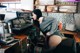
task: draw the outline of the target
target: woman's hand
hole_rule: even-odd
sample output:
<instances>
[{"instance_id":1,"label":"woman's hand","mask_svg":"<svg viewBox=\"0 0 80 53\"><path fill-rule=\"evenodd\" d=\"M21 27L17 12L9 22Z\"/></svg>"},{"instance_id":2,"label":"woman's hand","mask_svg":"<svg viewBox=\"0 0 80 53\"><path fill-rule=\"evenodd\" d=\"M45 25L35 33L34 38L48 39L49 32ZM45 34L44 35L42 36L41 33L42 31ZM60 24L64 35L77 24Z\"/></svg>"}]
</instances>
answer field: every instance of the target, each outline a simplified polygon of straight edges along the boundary
<instances>
[{"instance_id":1,"label":"woman's hand","mask_svg":"<svg viewBox=\"0 0 80 53\"><path fill-rule=\"evenodd\" d=\"M43 17L40 17L38 21L39 21L40 25L42 23Z\"/></svg>"},{"instance_id":2,"label":"woman's hand","mask_svg":"<svg viewBox=\"0 0 80 53\"><path fill-rule=\"evenodd\" d=\"M52 33L48 32L46 34L47 36L51 36L49 35Z\"/></svg>"}]
</instances>

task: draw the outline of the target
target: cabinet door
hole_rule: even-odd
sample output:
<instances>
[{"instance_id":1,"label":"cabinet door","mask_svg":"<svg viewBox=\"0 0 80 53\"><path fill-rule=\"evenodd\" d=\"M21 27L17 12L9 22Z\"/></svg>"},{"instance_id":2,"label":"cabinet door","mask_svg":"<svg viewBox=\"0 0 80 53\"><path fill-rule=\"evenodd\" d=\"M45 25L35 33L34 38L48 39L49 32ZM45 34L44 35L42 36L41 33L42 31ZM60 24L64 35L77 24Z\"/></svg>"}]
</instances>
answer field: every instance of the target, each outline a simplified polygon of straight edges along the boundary
<instances>
[{"instance_id":1,"label":"cabinet door","mask_svg":"<svg viewBox=\"0 0 80 53\"><path fill-rule=\"evenodd\" d=\"M20 43L21 48L21 52L24 53L26 50L27 52L27 41L26 40L28 39L24 38Z\"/></svg>"},{"instance_id":2,"label":"cabinet door","mask_svg":"<svg viewBox=\"0 0 80 53\"><path fill-rule=\"evenodd\" d=\"M5 53L21 53L21 48L19 44L19 41L18 43L14 45L5 51Z\"/></svg>"}]
</instances>

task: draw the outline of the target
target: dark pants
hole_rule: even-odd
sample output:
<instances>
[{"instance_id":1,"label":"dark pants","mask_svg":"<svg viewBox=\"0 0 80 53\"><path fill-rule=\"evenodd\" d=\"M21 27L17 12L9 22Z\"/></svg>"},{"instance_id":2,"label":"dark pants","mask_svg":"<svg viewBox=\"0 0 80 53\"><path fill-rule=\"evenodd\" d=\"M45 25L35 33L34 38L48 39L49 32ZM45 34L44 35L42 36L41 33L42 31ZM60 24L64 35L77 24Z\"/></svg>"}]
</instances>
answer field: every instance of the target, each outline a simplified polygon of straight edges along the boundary
<instances>
[{"instance_id":1,"label":"dark pants","mask_svg":"<svg viewBox=\"0 0 80 53\"><path fill-rule=\"evenodd\" d=\"M68 38L64 40L62 40L62 42L54 49L55 48L50 48L46 49L44 53L76 53L76 44L74 39Z\"/></svg>"}]
</instances>

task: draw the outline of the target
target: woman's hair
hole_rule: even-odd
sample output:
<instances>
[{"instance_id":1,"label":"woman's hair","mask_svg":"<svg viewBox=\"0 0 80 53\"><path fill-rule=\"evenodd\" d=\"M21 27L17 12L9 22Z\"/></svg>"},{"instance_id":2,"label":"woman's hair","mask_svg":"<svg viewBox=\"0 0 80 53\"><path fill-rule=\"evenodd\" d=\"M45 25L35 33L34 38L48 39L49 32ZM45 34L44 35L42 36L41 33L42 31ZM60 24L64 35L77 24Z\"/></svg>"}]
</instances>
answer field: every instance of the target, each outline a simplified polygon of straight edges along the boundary
<instances>
[{"instance_id":1,"label":"woman's hair","mask_svg":"<svg viewBox=\"0 0 80 53\"><path fill-rule=\"evenodd\" d=\"M42 18L42 13L40 9L34 9L32 13L36 14L37 18L36 16L36 20L33 20L33 22L36 27L40 29L40 25L38 20L41 16Z\"/></svg>"},{"instance_id":2,"label":"woman's hair","mask_svg":"<svg viewBox=\"0 0 80 53\"><path fill-rule=\"evenodd\" d=\"M42 18L42 13L40 9L35 9L34 8L33 13L36 14L37 18L37 21L41 16Z\"/></svg>"},{"instance_id":3,"label":"woman's hair","mask_svg":"<svg viewBox=\"0 0 80 53\"><path fill-rule=\"evenodd\" d=\"M42 18L42 14L41 10L37 9L34 9L32 13L36 14L37 18L36 16L36 20L33 20L33 23L37 30L38 35L40 35L40 25L38 20L41 16Z\"/></svg>"}]
</instances>

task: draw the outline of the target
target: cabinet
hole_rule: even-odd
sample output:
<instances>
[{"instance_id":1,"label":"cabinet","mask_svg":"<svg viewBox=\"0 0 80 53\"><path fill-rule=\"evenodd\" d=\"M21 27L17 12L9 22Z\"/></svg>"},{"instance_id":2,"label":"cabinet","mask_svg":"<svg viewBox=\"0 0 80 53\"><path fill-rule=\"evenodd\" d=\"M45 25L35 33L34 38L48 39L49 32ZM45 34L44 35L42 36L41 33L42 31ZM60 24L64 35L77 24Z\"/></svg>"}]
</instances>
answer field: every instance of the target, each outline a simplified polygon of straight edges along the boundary
<instances>
[{"instance_id":1,"label":"cabinet","mask_svg":"<svg viewBox=\"0 0 80 53\"><path fill-rule=\"evenodd\" d=\"M14 36L15 39L19 39L19 41L12 43L9 45L2 45L0 49L0 53L24 53L27 49L27 36L25 35L18 35ZM1 45L1 44L0 43L0 45Z\"/></svg>"},{"instance_id":2,"label":"cabinet","mask_svg":"<svg viewBox=\"0 0 80 53\"><path fill-rule=\"evenodd\" d=\"M80 36L79 38L80 32L76 32L72 31L62 30L61 33L71 35L73 36L73 39L75 39L76 43L80 43Z\"/></svg>"},{"instance_id":3,"label":"cabinet","mask_svg":"<svg viewBox=\"0 0 80 53\"><path fill-rule=\"evenodd\" d=\"M66 13L76 13L77 11L77 2L69 2L58 0L45 0L47 1L43 0L34 0L34 9L41 9L42 12L56 12L60 13L58 12L63 13L63 12Z\"/></svg>"},{"instance_id":4,"label":"cabinet","mask_svg":"<svg viewBox=\"0 0 80 53\"><path fill-rule=\"evenodd\" d=\"M20 40L19 45L21 49L21 53L24 53L27 49L27 36L25 35L17 35L19 36L15 36L13 37ZM17 51L19 49L18 47Z\"/></svg>"}]
</instances>

